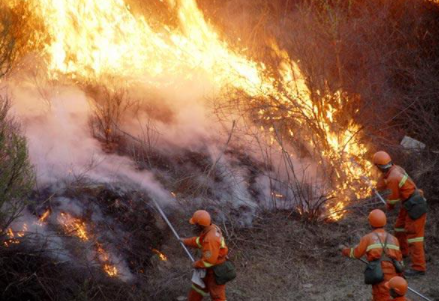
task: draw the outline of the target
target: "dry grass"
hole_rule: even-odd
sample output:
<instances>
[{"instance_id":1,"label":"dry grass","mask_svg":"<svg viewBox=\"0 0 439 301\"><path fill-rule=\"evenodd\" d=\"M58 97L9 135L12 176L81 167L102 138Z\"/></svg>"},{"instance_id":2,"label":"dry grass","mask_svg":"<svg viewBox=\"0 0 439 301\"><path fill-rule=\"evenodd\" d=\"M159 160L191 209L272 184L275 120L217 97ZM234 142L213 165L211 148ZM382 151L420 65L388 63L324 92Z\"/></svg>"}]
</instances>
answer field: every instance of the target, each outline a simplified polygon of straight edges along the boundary
<instances>
[{"instance_id":1,"label":"dry grass","mask_svg":"<svg viewBox=\"0 0 439 301\"><path fill-rule=\"evenodd\" d=\"M338 246L342 244L355 245L360 237L369 231L367 224L367 211L362 211L350 215L338 223L324 224L309 224L290 217L288 212L273 213L269 212L261 213L260 218L256 218L252 228L236 230L233 235L227 238L231 258L238 268L238 278L227 286L228 299L236 301L253 300L328 300L370 300L371 288L363 284L363 266L361 262L342 257ZM163 248L169 256L170 264L162 264L156 268L157 273L152 282L159 288L156 300L176 300L177 296L185 295L189 287L189 261L172 237ZM433 298L439 298L435 277L439 271L439 243L437 234L439 222L436 217L437 210L430 212L431 217L427 226L428 260L428 274L423 278L409 281L410 286ZM188 236L190 230L182 216L177 227ZM392 213L390 218L392 222L396 217L396 213Z\"/></svg>"}]
</instances>

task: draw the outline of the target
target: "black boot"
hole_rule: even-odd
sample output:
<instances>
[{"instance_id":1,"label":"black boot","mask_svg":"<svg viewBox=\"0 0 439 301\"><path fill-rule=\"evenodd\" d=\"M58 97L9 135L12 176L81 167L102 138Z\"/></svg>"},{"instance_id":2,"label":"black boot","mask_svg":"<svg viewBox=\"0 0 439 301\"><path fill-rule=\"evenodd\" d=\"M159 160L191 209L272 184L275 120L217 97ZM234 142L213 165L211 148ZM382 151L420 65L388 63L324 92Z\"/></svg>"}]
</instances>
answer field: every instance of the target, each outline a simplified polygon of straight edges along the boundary
<instances>
[{"instance_id":1,"label":"black boot","mask_svg":"<svg viewBox=\"0 0 439 301\"><path fill-rule=\"evenodd\" d=\"M404 276L410 277L421 276L425 275L425 271L421 271L410 269L404 272Z\"/></svg>"}]
</instances>

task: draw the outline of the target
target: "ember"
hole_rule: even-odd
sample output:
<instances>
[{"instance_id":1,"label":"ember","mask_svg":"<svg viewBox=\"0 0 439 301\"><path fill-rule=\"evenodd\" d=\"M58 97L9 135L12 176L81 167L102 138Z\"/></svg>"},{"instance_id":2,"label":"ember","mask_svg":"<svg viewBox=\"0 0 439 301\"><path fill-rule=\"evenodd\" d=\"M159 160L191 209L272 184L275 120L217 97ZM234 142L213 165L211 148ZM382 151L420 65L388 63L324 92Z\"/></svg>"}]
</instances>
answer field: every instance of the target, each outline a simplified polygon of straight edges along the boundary
<instances>
[{"instance_id":1,"label":"ember","mask_svg":"<svg viewBox=\"0 0 439 301\"><path fill-rule=\"evenodd\" d=\"M156 249L152 249L152 251L156 254L157 254L160 259L160 260L165 261L169 260L168 259L167 256L158 250Z\"/></svg>"}]
</instances>

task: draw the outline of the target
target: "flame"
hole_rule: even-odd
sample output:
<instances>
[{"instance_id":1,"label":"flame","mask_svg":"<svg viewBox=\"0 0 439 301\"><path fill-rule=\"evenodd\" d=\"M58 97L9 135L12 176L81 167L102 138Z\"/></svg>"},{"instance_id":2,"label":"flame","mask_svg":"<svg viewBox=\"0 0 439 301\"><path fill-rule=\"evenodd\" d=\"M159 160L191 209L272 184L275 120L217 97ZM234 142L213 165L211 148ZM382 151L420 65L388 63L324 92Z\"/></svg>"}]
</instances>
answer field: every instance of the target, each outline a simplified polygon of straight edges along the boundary
<instances>
[{"instance_id":1,"label":"flame","mask_svg":"<svg viewBox=\"0 0 439 301\"><path fill-rule=\"evenodd\" d=\"M21 242L16 238L15 234L11 228L8 228L7 233L8 238L4 243L6 247L8 247L12 244L18 244Z\"/></svg>"},{"instance_id":2,"label":"flame","mask_svg":"<svg viewBox=\"0 0 439 301\"><path fill-rule=\"evenodd\" d=\"M38 219L39 224L43 224L50 215L51 212L50 209L47 209L39 219L39 221Z\"/></svg>"},{"instance_id":3,"label":"flame","mask_svg":"<svg viewBox=\"0 0 439 301\"><path fill-rule=\"evenodd\" d=\"M144 81L153 85L171 85L173 78L190 78L201 72L220 88L231 87L244 92L251 98L250 105L259 103L270 104L275 100L274 109L259 109L257 122L267 134L272 145L276 142L276 130L272 122L292 120L286 132L294 139L297 128L313 128L314 132L305 130L307 146L313 153L324 171L332 170L330 178L333 190L329 193L329 197L337 197L337 201L329 210L332 219L340 219L343 215L340 210L353 197L360 197L368 193L369 188L362 183L361 177L369 175L371 164L365 160L367 147L359 142L361 129L352 119L342 125L337 119L337 115L351 100L342 90L332 94L319 91L316 95L312 95L300 68L274 41L268 41L274 53L280 60L278 71L280 78L269 74L267 66L247 57L244 50L235 50L220 38L213 27L207 23L195 0L167 0L168 5L178 18L178 25L173 27L158 19L161 26L152 26L153 22L142 16L136 16L124 0L103 1L99 0L26 0L37 21L45 24L34 28L43 28L32 42L36 49L43 49L43 56L47 62L49 76L56 79L61 76L68 76L75 80L86 79L96 79L103 80L107 77L123 78L127 81ZM71 231L78 232L81 239L88 240L85 225L78 221L67 222L71 218L62 217ZM6 0L6 4L14 8L23 0ZM281 105L287 110L278 110ZM321 178L328 178L325 173Z\"/></svg>"},{"instance_id":4,"label":"flame","mask_svg":"<svg viewBox=\"0 0 439 301\"><path fill-rule=\"evenodd\" d=\"M98 242L96 242L96 248L100 262L103 263L103 268L106 273L111 277L115 277L118 276L118 270L116 266L112 264L111 263L110 257L108 253L103 249L102 245Z\"/></svg>"},{"instance_id":5,"label":"flame","mask_svg":"<svg viewBox=\"0 0 439 301\"><path fill-rule=\"evenodd\" d=\"M104 264L103 268L104 270L110 277L114 277L118 276L118 270L116 266L109 264Z\"/></svg>"},{"instance_id":6,"label":"flame","mask_svg":"<svg viewBox=\"0 0 439 301\"><path fill-rule=\"evenodd\" d=\"M79 219L73 217L67 213L61 212L58 217L58 221L63 227L65 231L68 235L73 235L77 237L84 242L92 240L92 236L87 231L87 227L86 223ZM115 277L118 276L118 270L116 266L111 263L111 259L109 254L98 241L95 241L96 252L97 252L99 262L102 263L103 270L111 277Z\"/></svg>"},{"instance_id":7,"label":"flame","mask_svg":"<svg viewBox=\"0 0 439 301\"><path fill-rule=\"evenodd\" d=\"M8 247L13 244L19 244L20 242L20 240L19 239L24 237L28 231L28 227L26 223L24 223L21 231L17 231L16 233L11 229L13 228L9 228L6 230L6 234L8 238L2 243L7 247Z\"/></svg>"},{"instance_id":8,"label":"flame","mask_svg":"<svg viewBox=\"0 0 439 301\"><path fill-rule=\"evenodd\" d=\"M160 260L165 261L169 260L168 259L167 256L158 250L156 249L152 249L152 251L156 254L157 254L160 259Z\"/></svg>"},{"instance_id":9,"label":"flame","mask_svg":"<svg viewBox=\"0 0 439 301\"><path fill-rule=\"evenodd\" d=\"M85 223L79 219L73 217L69 214L67 213L61 212L59 216L58 217L58 221L63 227L66 233L70 235L74 235L81 239L83 241L87 241L89 240L89 236L87 232L87 227Z\"/></svg>"}]
</instances>

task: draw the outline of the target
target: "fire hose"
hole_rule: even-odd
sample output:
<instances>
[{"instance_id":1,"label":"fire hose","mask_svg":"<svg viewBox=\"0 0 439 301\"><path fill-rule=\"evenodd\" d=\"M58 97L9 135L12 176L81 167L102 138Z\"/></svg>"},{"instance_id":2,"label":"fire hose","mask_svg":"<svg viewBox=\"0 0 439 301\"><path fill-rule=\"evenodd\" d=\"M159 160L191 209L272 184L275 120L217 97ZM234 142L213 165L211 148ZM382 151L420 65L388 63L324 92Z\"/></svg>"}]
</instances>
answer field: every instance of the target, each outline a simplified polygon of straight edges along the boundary
<instances>
[{"instance_id":1,"label":"fire hose","mask_svg":"<svg viewBox=\"0 0 439 301\"><path fill-rule=\"evenodd\" d=\"M434 300L430 299L422 294L413 289L409 287L408 286L408 290L414 294L424 299L425 300L429 301L433 301ZM358 260L366 264L368 264L368 263L365 259L361 258L358 259Z\"/></svg>"},{"instance_id":2,"label":"fire hose","mask_svg":"<svg viewBox=\"0 0 439 301\"><path fill-rule=\"evenodd\" d=\"M164 212L154 198L153 197L153 202L156 208L171 230L185 251L191 261L192 262L196 262L195 261L192 255L182 241L179 235L169 220ZM203 278L205 277L205 270L199 269L194 269L191 281L196 284L202 288L205 288L205 285L202 279Z\"/></svg>"}]
</instances>

